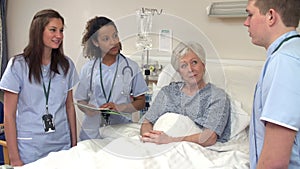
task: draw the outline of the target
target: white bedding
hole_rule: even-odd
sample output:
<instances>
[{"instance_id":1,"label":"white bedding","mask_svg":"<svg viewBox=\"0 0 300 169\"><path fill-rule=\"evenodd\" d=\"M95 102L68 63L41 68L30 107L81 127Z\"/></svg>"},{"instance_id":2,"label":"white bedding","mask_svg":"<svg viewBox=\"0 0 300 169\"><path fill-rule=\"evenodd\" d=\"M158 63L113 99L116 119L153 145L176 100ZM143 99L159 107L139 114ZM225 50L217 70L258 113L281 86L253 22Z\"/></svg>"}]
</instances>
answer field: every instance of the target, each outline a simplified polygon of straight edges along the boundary
<instances>
[{"instance_id":1,"label":"white bedding","mask_svg":"<svg viewBox=\"0 0 300 169\"><path fill-rule=\"evenodd\" d=\"M141 143L138 139L132 138L130 139L122 137L122 138L117 139L110 143L103 149L100 145L102 140L90 140L79 143L78 146L67 151L62 151L50 154L46 157L30 164L20 167L16 167L14 168L31 169L80 169L84 168L93 169L113 169L117 168L130 169L140 169L144 168L159 169L180 169L184 168L203 169L209 168L232 169L249 169L247 148L244 142L229 142L224 145L226 149L216 151L217 147L205 148L193 143L184 142L165 145L156 145L149 143ZM122 148L121 155L118 149ZM146 155L151 154L151 157Z\"/></svg>"},{"instance_id":2,"label":"white bedding","mask_svg":"<svg viewBox=\"0 0 300 169\"><path fill-rule=\"evenodd\" d=\"M120 125L108 126L101 129L102 136L107 138L94 140L88 140L79 142L77 146L67 150L51 153L46 157L22 167L14 167L18 169L69 169L67 168L78 169L86 168L91 169L113 169L117 168L128 169L140 169L144 168L155 169L207 169L211 168L230 169L249 169L248 152L249 154L248 146L247 127L249 122L249 118L246 112L239 108L239 105L234 102L231 104L235 111L231 118L234 122L232 124L233 130L231 131L233 135L229 141L225 143L217 143L210 147L205 148L195 143L185 142L158 145L151 143L144 143L140 141L139 134L140 124L134 123ZM167 134L172 135L176 134L178 135L191 134L197 130L189 119L181 116L170 113L167 117L161 120L154 127L160 130L166 131ZM171 125L177 132L169 130Z\"/></svg>"}]
</instances>

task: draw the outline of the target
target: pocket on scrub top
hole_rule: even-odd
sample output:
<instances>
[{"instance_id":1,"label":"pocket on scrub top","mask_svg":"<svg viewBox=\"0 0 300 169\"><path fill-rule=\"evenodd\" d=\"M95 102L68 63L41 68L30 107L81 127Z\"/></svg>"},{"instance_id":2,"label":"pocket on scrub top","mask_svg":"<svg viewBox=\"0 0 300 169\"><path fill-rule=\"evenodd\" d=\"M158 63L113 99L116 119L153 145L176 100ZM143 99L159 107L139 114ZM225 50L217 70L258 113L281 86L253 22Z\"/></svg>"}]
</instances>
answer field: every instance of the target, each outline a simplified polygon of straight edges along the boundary
<instances>
[{"instance_id":1,"label":"pocket on scrub top","mask_svg":"<svg viewBox=\"0 0 300 169\"><path fill-rule=\"evenodd\" d=\"M18 131L18 135L17 138L19 153L23 162L26 163L32 162L32 161L38 157L35 156L37 156L36 152L38 151L36 145L35 139L32 136L33 133L30 131Z\"/></svg>"}]
</instances>

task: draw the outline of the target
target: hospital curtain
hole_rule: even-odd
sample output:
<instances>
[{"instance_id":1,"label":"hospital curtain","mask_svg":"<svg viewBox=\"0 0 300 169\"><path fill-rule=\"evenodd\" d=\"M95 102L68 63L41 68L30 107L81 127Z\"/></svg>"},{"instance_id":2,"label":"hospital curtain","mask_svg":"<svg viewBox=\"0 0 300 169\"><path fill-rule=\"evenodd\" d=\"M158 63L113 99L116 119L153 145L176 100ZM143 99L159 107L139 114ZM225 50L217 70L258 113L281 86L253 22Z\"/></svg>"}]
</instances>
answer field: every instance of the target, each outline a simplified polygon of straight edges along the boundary
<instances>
[{"instance_id":1,"label":"hospital curtain","mask_svg":"<svg viewBox=\"0 0 300 169\"><path fill-rule=\"evenodd\" d=\"M7 65L8 59L7 39L6 28L6 9L7 3L6 5L6 0L0 0L0 6L1 4L0 13L0 51L1 65L0 80L1 78L3 73Z\"/></svg>"}]
</instances>

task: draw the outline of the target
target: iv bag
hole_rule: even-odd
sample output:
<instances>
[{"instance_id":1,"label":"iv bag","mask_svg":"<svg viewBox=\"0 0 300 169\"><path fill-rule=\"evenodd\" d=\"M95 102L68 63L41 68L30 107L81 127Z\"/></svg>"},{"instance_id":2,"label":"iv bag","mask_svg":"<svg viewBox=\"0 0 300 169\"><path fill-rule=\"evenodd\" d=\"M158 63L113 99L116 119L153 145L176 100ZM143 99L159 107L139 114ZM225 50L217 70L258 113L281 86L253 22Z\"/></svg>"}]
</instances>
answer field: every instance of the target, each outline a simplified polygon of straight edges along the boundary
<instances>
[{"instance_id":1,"label":"iv bag","mask_svg":"<svg viewBox=\"0 0 300 169\"><path fill-rule=\"evenodd\" d=\"M151 32L152 24L152 13L149 11L144 11L138 10L140 11L137 11L138 34L136 43L136 47L139 49L151 49L152 47L152 40L149 34Z\"/></svg>"}]
</instances>

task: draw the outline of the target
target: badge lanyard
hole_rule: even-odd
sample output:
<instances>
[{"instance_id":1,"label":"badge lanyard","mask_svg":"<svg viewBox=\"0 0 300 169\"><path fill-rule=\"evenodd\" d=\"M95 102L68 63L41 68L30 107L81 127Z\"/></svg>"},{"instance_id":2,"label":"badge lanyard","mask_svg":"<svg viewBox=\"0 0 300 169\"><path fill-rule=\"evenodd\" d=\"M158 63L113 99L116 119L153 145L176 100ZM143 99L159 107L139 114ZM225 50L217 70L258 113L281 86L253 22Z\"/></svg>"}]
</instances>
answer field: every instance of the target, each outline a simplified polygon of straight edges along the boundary
<instances>
[{"instance_id":1,"label":"badge lanyard","mask_svg":"<svg viewBox=\"0 0 300 169\"><path fill-rule=\"evenodd\" d=\"M280 48L282 44L289 40L293 38L300 37L300 35L295 35L288 37L283 40L272 53L273 54L274 53Z\"/></svg>"},{"instance_id":2,"label":"badge lanyard","mask_svg":"<svg viewBox=\"0 0 300 169\"><path fill-rule=\"evenodd\" d=\"M100 69L100 79L102 91L106 100L106 102L107 104L110 100L112 93L112 92L115 82L117 74L119 61L119 57L118 56L117 64L113 80L112 85L108 96L107 98L103 83L102 70L102 62L100 57L100 67L99 65Z\"/></svg>"},{"instance_id":3,"label":"badge lanyard","mask_svg":"<svg viewBox=\"0 0 300 169\"><path fill-rule=\"evenodd\" d=\"M46 133L55 132L55 127L53 123L53 116L49 113L48 108L48 103L50 90L51 82L51 73L50 76L48 84L48 87L46 91L46 87L44 81L43 76L42 74L43 88L43 89L46 100L46 114L42 116L42 119L44 123L44 129Z\"/></svg>"},{"instance_id":4,"label":"badge lanyard","mask_svg":"<svg viewBox=\"0 0 300 169\"><path fill-rule=\"evenodd\" d=\"M112 85L110 90L108 98L107 98L103 83L102 70L102 61L100 57L100 79L102 91L106 100L106 102L107 104L110 100L112 93L112 92L116 78L118 70L119 58L118 56L117 64L115 72L113 79ZM109 119L110 114L104 113L105 112L101 113L105 120L107 124L110 124Z\"/></svg>"},{"instance_id":5,"label":"badge lanyard","mask_svg":"<svg viewBox=\"0 0 300 169\"><path fill-rule=\"evenodd\" d=\"M43 87L44 93L46 100L46 114L49 114L48 109L48 103L50 90L51 80L51 76L48 84L48 88L46 92L46 88L45 85L44 80L42 75Z\"/></svg>"}]
</instances>

